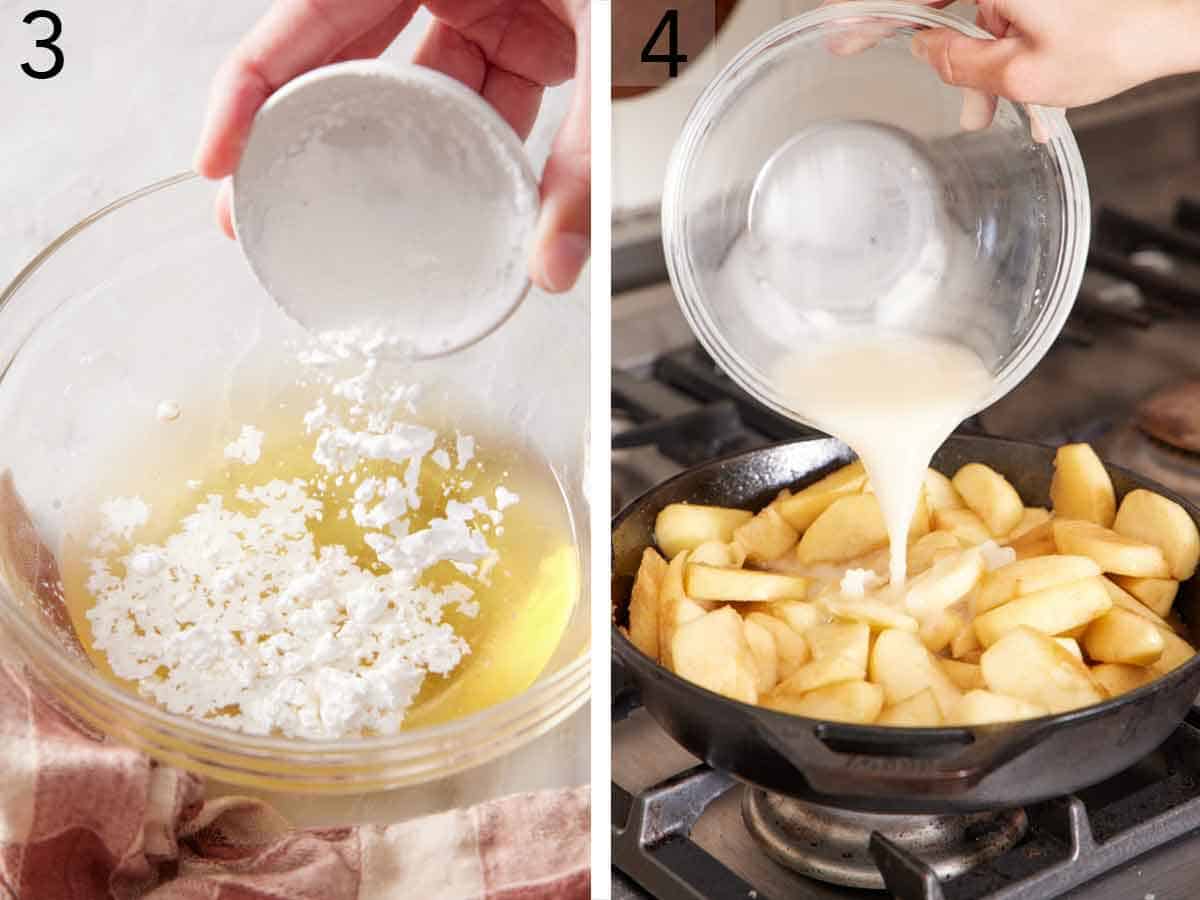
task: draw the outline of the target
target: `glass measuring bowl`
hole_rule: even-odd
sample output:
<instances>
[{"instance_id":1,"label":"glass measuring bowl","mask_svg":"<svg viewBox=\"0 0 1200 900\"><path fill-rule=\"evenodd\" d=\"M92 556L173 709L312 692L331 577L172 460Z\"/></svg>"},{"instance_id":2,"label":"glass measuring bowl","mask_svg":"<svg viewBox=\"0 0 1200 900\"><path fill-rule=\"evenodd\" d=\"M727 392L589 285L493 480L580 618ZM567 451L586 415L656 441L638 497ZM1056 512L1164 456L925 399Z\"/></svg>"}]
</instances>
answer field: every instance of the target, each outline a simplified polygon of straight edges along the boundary
<instances>
[{"instance_id":1,"label":"glass measuring bowl","mask_svg":"<svg viewBox=\"0 0 1200 900\"><path fill-rule=\"evenodd\" d=\"M981 409L1012 389L1048 351L1068 315L1083 276L1090 229L1088 194L1082 160L1063 113L1000 101L994 121L986 130L968 131L962 126L964 92L946 85L910 51L913 34L932 27L951 27L975 37L988 37L981 29L945 13L902 2L852 2L819 9L776 26L741 52L710 84L689 115L669 165L662 209L665 254L673 285L693 330L713 357L739 384L776 411L803 421L771 376L780 358L821 342L863 330L951 338L979 353L995 382ZM1041 144L1030 137L1035 123L1048 140Z\"/></svg>"},{"instance_id":2,"label":"glass measuring bowl","mask_svg":"<svg viewBox=\"0 0 1200 900\"><path fill-rule=\"evenodd\" d=\"M60 547L76 513L95 508L97 486L133 446L138 480L150 486L178 477L178 458L192 458L196 444L209 444L225 419L253 421L278 401L280 383L295 374L284 365L306 335L257 286L234 243L225 239L211 221L211 186L193 175L182 175L153 184L113 203L66 230L0 291L0 419L5 435L0 472L9 471L37 530L0 530L0 627L36 673L65 705L93 727L175 765L232 783L282 791L313 793L358 793L426 782L484 763L517 748L562 722L586 701L589 685L590 601L587 589L587 503L583 487L587 401L587 310L585 302L531 295L505 328L456 357L419 364L420 380L432 397L473 413L472 420L519 441L524 452L538 456L554 474L566 503L580 575L576 602L557 645L537 679L518 696L452 721L386 736L314 741L246 734L170 713L109 681L72 647L71 636L46 610L24 576L39 569L43 549ZM155 415L161 400L186 397L183 415L166 425ZM534 389L553 382L553 393Z\"/></svg>"}]
</instances>

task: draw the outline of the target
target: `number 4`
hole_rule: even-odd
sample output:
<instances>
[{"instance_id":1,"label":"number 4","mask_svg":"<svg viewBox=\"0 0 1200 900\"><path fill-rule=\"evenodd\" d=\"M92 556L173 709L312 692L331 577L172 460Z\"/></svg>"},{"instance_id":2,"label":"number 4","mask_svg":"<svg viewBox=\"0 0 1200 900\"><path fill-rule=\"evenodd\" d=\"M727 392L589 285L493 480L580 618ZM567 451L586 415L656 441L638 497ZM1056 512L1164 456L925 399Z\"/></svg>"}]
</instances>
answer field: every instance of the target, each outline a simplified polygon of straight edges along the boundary
<instances>
[{"instance_id":1,"label":"number 4","mask_svg":"<svg viewBox=\"0 0 1200 900\"><path fill-rule=\"evenodd\" d=\"M656 27L642 51L641 60L648 63L666 63L669 67L669 77L674 78L678 76L680 63L688 62L688 55L678 53L678 9L668 9ZM664 54L655 52L654 47L662 35L664 28L667 32L668 52Z\"/></svg>"},{"instance_id":2,"label":"number 4","mask_svg":"<svg viewBox=\"0 0 1200 900\"><path fill-rule=\"evenodd\" d=\"M22 20L26 24L32 24L39 20L46 20L50 26L51 33L46 37L35 41L35 46L49 51L53 58L50 68L42 70L36 69L28 62L22 63L20 67L25 74L32 78L41 80L53 78L61 72L64 66L64 55L60 47L55 42L62 36L62 21L55 13L47 10L36 10L27 14Z\"/></svg>"}]
</instances>

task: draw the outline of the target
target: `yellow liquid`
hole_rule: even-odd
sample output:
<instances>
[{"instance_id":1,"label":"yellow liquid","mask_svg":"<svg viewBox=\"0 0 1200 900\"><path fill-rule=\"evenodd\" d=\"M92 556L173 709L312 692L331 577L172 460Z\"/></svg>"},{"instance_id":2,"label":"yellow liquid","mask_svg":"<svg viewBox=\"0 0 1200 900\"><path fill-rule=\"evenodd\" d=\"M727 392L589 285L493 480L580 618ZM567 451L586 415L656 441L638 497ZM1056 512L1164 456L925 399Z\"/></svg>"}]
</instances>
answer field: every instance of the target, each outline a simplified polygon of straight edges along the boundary
<instances>
[{"instance_id":1,"label":"yellow liquid","mask_svg":"<svg viewBox=\"0 0 1200 900\"><path fill-rule=\"evenodd\" d=\"M499 559L484 582L462 575L446 561L428 569L421 582L435 588L459 580L473 589L479 615L469 618L452 605L444 607L444 618L467 643L471 651L449 675L429 674L402 722L405 729L439 724L497 704L526 690L544 669L562 639L578 596L580 572L565 502L552 473L541 459L525 448L497 446L481 439L472 460L461 471L457 469L453 431L439 439L438 447L447 450L453 462L448 472L425 456L420 482L421 507L408 515L411 531L426 527L430 520L443 516L449 500L467 501L482 495L494 506L494 490L500 484L521 498L503 511L503 534L485 533ZM136 544L160 544L181 528L181 522L207 495L218 494L227 509L253 512L253 507L236 498L237 489L278 479L306 481L310 496L323 502L323 517L307 521L317 546L343 545L363 568L378 573L386 570L363 540L363 532L349 513L356 484L366 477L403 476L403 467L384 460L360 464L354 484L348 478L340 485L313 460L314 436L264 425L267 434L258 463L223 463L192 489L186 483L195 474L183 471L164 488L162 478L138 493L152 506L151 519L132 536ZM100 672L135 694L137 685L115 676L103 651L95 648L87 613L96 603L87 586L90 559L96 555L88 546L97 523L92 523L66 544L61 555L66 602L80 642ZM124 568L117 560L130 550L124 546L109 557L110 569L119 575Z\"/></svg>"}]
</instances>

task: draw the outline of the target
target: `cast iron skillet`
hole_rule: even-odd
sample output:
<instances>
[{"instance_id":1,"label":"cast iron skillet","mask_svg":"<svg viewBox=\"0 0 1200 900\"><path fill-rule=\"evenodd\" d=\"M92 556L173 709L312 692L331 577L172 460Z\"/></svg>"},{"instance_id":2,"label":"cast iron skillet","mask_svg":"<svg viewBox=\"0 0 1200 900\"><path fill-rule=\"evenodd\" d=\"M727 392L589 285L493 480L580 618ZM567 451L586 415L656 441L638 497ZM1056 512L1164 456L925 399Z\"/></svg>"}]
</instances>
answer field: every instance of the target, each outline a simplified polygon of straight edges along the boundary
<instances>
[{"instance_id":1,"label":"cast iron skillet","mask_svg":"<svg viewBox=\"0 0 1200 900\"><path fill-rule=\"evenodd\" d=\"M901 812L961 812L1020 806L1081 789L1118 773L1161 744L1186 715L1200 687L1200 654L1159 680L1136 691L1086 709L1019 723L965 728L891 728L824 722L781 713L731 700L679 678L637 650L615 625L627 625L629 590L643 549L652 543L655 516L667 504L680 501L759 509L783 489L809 483L855 458L846 447L833 439L818 438L747 452L696 468L660 485L629 505L613 522L614 655L639 690L644 707L679 743L710 765L767 790L849 808ZM988 438L951 438L936 455L932 465L950 476L966 462L981 462L1006 475L1028 505L1047 505L1054 450L1039 445ZM1108 467L1119 498L1134 487L1145 487L1173 498L1200 524L1200 510L1182 498L1124 469ZM1184 618L1196 623L1199 575L1181 587L1176 607Z\"/></svg>"}]
</instances>

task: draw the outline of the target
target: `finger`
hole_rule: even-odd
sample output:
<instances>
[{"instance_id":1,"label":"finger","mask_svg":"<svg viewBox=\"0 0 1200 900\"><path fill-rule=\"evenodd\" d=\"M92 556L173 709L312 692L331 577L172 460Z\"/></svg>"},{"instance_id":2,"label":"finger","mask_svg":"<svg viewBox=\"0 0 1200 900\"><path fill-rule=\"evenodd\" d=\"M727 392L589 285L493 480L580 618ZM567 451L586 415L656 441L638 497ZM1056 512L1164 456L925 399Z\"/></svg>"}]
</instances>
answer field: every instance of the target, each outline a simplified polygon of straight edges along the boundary
<instances>
[{"instance_id":1,"label":"finger","mask_svg":"<svg viewBox=\"0 0 1200 900\"><path fill-rule=\"evenodd\" d=\"M1036 143L1043 144L1047 143L1050 138L1050 134L1043 120L1042 116L1048 113L1049 110L1042 110L1036 109L1031 106L1027 106L1026 109L1030 119L1031 129L1031 136Z\"/></svg>"},{"instance_id":2,"label":"finger","mask_svg":"<svg viewBox=\"0 0 1200 900\"><path fill-rule=\"evenodd\" d=\"M481 48L455 29L439 21L431 25L414 57L414 62L432 68L457 80L483 96L524 141L536 120L543 92L543 86L507 71L488 60Z\"/></svg>"},{"instance_id":3,"label":"finger","mask_svg":"<svg viewBox=\"0 0 1200 900\"><path fill-rule=\"evenodd\" d=\"M529 265L531 279L546 291L559 292L568 290L577 280L590 252L590 66L588 56L590 25L589 12L585 9L580 16L576 32L578 55L576 66L576 84L571 106L555 140L543 174L541 189L542 207L537 234Z\"/></svg>"},{"instance_id":4,"label":"finger","mask_svg":"<svg viewBox=\"0 0 1200 900\"><path fill-rule=\"evenodd\" d=\"M461 0L427 0L426 5L442 25L461 35L480 50L489 63L541 85L550 86L567 81L575 70L577 54L575 32L544 2L530 2L499 4L493 1L488 6L499 7L500 11L480 15L479 3L466 3Z\"/></svg>"},{"instance_id":5,"label":"finger","mask_svg":"<svg viewBox=\"0 0 1200 900\"><path fill-rule=\"evenodd\" d=\"M993 122L998 106L998 98L994 95L969 88L961 88L962 104L960 116L960 125L964 131L978 131L986 129ZM998 37L1003 37L1004 33L997 33L993 28L995 21L994 10L987 6L985 2L981 2L977 10L975 21L976 26Z\"/></svg>"},{"instance_id":6,"label":"finger","mask_svg":"<svg viewBox=\"0 0 1200 900\"><path fill-rule=\"evenodd\" d=\"M214 209L217 222L222 231L231 239L237 239L233 223L232 210L232 182L230 178L224 178L219 187L215 200Z\"/></svg>"},{"instance_id":7,"label":"finger","mask_svg":"<svg viewBox=\"0 0 1200 900\"><path fill-rule=\"evenodd\" d=\"M523 141L527 138L536 120L544 91L542 86L495 66L488 69L481 93L484 99L497 110Z\"/></svg>"},{"instance_id":8,"label":"finger","mask_svg":"<svg viewBox=\"0 0 1200 900\"><path fill-rule=\"evenodd\" d=\"M279 0L250 32L218 72L211 91L209 108L193 168L205 177L216 178L230 174L236 166L255 113L274 91L296 76L319 65L395 11L398 0L362 0L343 4L332 0ZM419 0L399 0L411 19Z\"/></svg>"},{"instance_id":9,"label":"finger","mask_svg":"<svg viewBox=\"0 0 1200 900\"><path fill-rule=\"evenodd\" d=\"M1014 23L1005 15L1001 5L1001 0L984 0L980 4L977 23L998 38L1004 38L1017 35ZM1049 134L1038 111L1028 104L1024 105L1030 120L1031 136L1036 143L1046 143L1049 139ZM994 117L996 98L992 97L993 108L992 113Z\"/></svg>"},{"instance_id":10,"label":"finger","mask_svg":"<svg viewBox=\"0 0 1200 900\"><path fill-rule=\"evenodd\" d=\"M873 48L902 29L903 24L867 18L843 19L840 28L829 35L825 42L828 50L835 55L844 56L851 56ZM918 5L942 10L954 0L917 0ZM821 7L832 6L847 2L847 0L822 0Z\"/></svg>"},{"instance_id":11,"label":"finger","mask_svg":"<svg viewBox=\"0 0 1200 900\"><path fill-rule=\"evenodd\" d=\"M989 127L993 120L998 107L997 97L993 94L970 88L962 88L963 102L960 118L961 127L966 131L980 131Z\"/></svg>"},{"instance_id":12,"label":"finger","mask_svg":"<svg viewBox=\"0 0 1200 900\"><path fill-rule=\"evenodd\" d=\"M952 4L956 0L910 0L913 4L938 9L943 9ZM818 6L823 7L837 5L850 1L848 0L823 0Z\"/></svg>"},{"instance_id":13,"label":"finger","mask_svg":"<svg viewBox=\"0 0 1200 900\"><path fill-rule=\"evenodd\" d=\"M880 43L900 30L901 25L864 19L843 20L838 23L837 30L831 32L826 39L826 45L830 52L839 56L852 56L874 48Z\"/></svg>"},{"instance_id":14,"label":"finger","mask_svg":"<svg viewBox=\"0 0 1200 900\"><path fill-rule=\"evenodd\" d=\"M413 11L408 3L402 3L381 22L353 40L334 55L330 62L377 58L391 45L412 19Z\"/></svg>"},{"instance_id":15,"label":"finger","mask_svg":"<svg viewBox=\"0 0 1200 900\"><path fill-rule=\"evenodd\" d=\"M1012 23L1002 15L1000 10L994 3L982 2L979 6L976 20L977 24L997 38L1007 37Z\"/></svg>"},{"instance_id":16,"label":"finger","mask_svg":"<svg viewBox=\"0 0 1200 900\"><path fill-rule=\"evenodd\" d=\"M413 62L439 71L457 80L477 92L481 92L486 79L488 62L481 48L453 28L440 21L433 21L413 57Z\"/></svg>"},{"instance_id":17,"label":"finger","mask_svg":"<svg viewBox=\"0 0 1200 900\"><path fill-rule=\"evenodd\" d=\"M954 86L974 88L981 91L1020 100L1021 86L1012 80L1012 63L1023 50L1023 44L1016 38L993 40L972 38L952 29L938 27L916 35L913 40L913 53L928 62L945 82Z\"/></svg>"}]
</instances>

